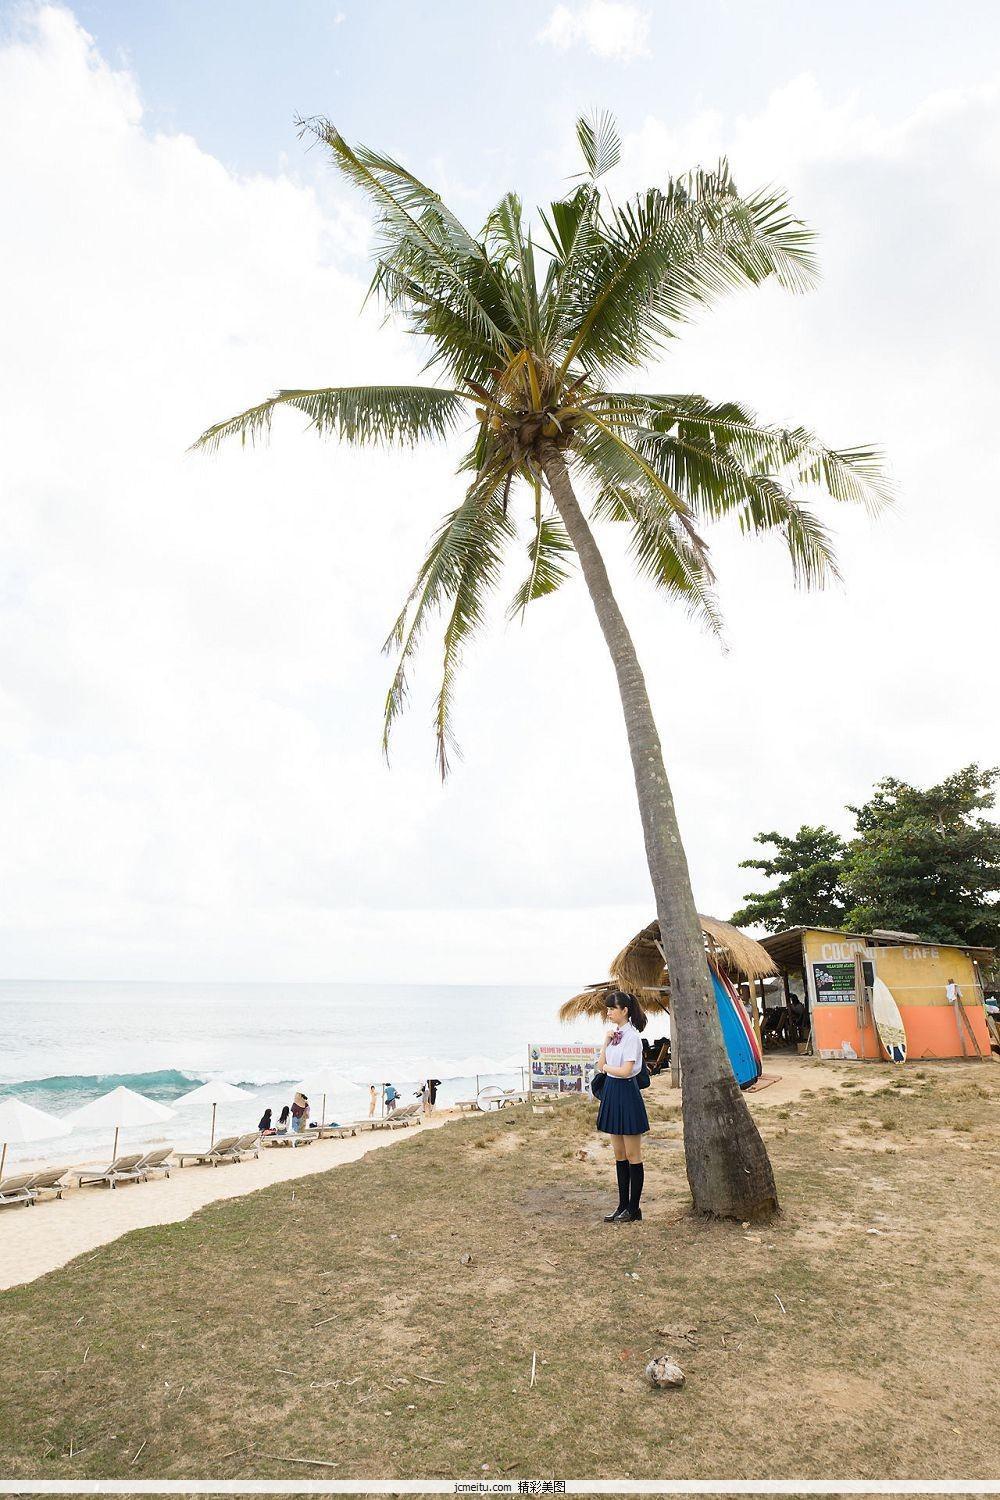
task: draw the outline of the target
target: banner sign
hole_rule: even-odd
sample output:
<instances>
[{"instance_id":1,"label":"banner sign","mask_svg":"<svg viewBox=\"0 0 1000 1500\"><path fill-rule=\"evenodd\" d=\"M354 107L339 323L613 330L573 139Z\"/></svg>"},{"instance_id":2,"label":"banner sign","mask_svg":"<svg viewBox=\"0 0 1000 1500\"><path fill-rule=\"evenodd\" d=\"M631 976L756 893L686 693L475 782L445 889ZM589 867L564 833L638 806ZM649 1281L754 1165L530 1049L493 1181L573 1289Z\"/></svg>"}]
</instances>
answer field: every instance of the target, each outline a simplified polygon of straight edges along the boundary
<instances>
[{"instance_id":1,"label":"banner sign","mask_svg":"<svg viewBox=\"0 0 1000 1500\"><path fill-rule=\"evenodd\" d=\"M816 1003L851 1004L855 1003L855 966L853 962L827 962L813 964Z\"/></svg>"},{"instance_id":2,"label":"banner sign","mask_svg":"<svg viewBox=\"0 0 1000 1500\"><path fill-rule=\"evenodd\" d=\"M529 1045L528 1054L529 1085L532 1091L554 1093L583 1093L589 1090L600 1045L554 1044Z\"/></svg>"}]
</instances>

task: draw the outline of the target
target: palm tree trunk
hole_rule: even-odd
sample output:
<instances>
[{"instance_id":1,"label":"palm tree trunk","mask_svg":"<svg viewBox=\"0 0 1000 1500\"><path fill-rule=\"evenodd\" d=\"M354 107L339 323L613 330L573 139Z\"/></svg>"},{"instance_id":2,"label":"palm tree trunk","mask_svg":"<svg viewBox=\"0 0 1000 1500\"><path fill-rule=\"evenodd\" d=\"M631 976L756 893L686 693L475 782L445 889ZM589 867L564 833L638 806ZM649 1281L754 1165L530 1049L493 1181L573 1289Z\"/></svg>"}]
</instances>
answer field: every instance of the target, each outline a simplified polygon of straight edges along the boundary
<instances>
[{"instance_id":1,"label":"palm tree trunk","mask_svg":"<svg viewBox=\"0 0 1000 1500\"><path fill-rule=\"evenodd\" d=\"M778 1210L775 1184L767 1151L733 1075L722 1036L684 849L648 694L635 647L612 591L603 558L576 498L562 452L552 443L543 446L539 457L557 509L574 546L617 674L663 948L669 969L672 1003L682 1063L682 1103L687 1174L696 1211L743 1220L765 1218Z\"/></svg>"}]
</instances>

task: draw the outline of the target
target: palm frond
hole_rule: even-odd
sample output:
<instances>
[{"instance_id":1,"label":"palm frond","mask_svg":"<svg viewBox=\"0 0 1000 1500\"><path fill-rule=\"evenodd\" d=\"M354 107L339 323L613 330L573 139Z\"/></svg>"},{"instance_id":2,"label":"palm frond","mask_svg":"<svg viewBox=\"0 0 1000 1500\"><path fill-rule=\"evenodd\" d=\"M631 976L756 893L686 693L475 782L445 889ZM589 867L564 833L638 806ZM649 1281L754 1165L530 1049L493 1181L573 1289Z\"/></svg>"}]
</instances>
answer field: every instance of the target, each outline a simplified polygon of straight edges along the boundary
<instances>
[{"instance_id":1,"label":"palm frond","mask_svg":"<svg viewBox=\"0 0 1000 1500\"><path fill-rule=\"evenodd\" d=\"M475 545L465 548L458 557L458 569L452 592L453 604L445 631L441 679L435 707L435 728L438 765L442 781L446 780L450 767L450 755L461 755L452 725L452 704L465 647L485 622L487 601L498 586L502 572L504 544L516 534L495 486L484 497L477 519Z\"/></svg>"},{"instance_id":2,"label":"palm frond","mask_svg":"<svg viewBox=\"0 0 1000 1500\"><path fill-rule=\"evenodd\" d=\"M812 437L803 430L764 429L746 420L746 413L731 403L722 408L718 428L705 424L702 398L684 398L684 407L698 411L697 422L678 420L676 410L647 410L651 426L630 433L635 448L670 488L682 495L693 514L713 521L734 513L742 531L749 535L777 530L783 535L797 581L807 587L821 587L828 579L840 577L830 536L820 520L800 502L801 457Z\"/></svg>"},{"instance_id":3,"label":"palm frond","mask_svg":"<svg viewBox=\"0 0 1000 1500\"><path fill-rule=\"evenodd\" d=\"M521 200L512 191L503 197L489 216L486 229L487 245L512 262L516 270L517 296L512 308L523 343L532 346L536 343L539 331L539 304L534 254L530 233L526 241L523 231Z\"/></svg>"},{"instance_id":4,"label":"palm frond","mask_svg":"<svg viewBox=\"0 0 1000 1500\"><path fill-rule=\"evenodd\" d=\"M693 527L690 508L685 498L658 473L656 467L646 459L633 442L590 410L583 413L586 436L577 439L575 452L600 489L609 483L624 487L635 493L648 494L656 507L665 509L675 516L680 524L688 533L692 545L704 553L708 551Z\"/></svg>"},{"instance_id":5,"label":"palm frond","mask_svg":"<svg viewBox=\"0 0 1000 1500\"><path fill-rule=\"evenodd\" d=\"M478 554L495 528L495 513L500 515L501 529L513 536L513 524L503 515L499 497L511 466L500 458L491 469L476 476L460 505L445 518L435 535L409 595L384 644L384 652L399 650L397 665L386 697L383 730L383 751L388 758L392 728L408 702L410 662L433 615L457 597L469 569L475 569Z\"/></svg>"},{"instance_id":6,"label":"palm frond","mask_svg":"<svg viewBox=\"0 0 1000 1500\"><path fill-rule=\"evenodd\" d=\"M225 440L236 437L244 444L269 436L274 411L281 406L303 411L310 419L309 425L322 436L332 435L351 444L406 443L446 438L471 417L469 399L454 391L420 386L361 386L280 391L262 403L210 427L199 437L193 447L216 451Z\"/></svg>"},{"instance_id":7,"label":"palm frond","mask_svg":"<svg viewBox=\"0 0 1000 1500\"><path fill-rule=\"evenodd\" d=\"M587 278L581 281L577 320L564 359L564 369L576 358L587 369L608 371L642 361L656 352L696 312L732 289L757 284L772 276L792 290L803 290L815 276L811 234L790 211L786 197L776 189L742 198L733 184L726 162L712 172L701 171L669 181L665 190L651 189L624 204L607 220Z\"/></svg>"},{"instance_id":8,"label":"palm frond","mask_svg":"<svg viewBox=\"0 0 1000 1500\"><path fill-rule=\"evenodd\" d=\"M519 614L523 618L528 604L555 592L571 573L565 562L573 555L572 543L559 518L555 515L543 516L539 513L536 517L535 530L528 548L530 563L529 573L516 592L508 610L509 619Z\"/></svg>"},{"instance_id":9,"label":"palm frond","mask_svg":"<svg viewBox=\"0 0 1000 1500\"><path fill-rule=\"evenodd\" d=\"M559 344L579 321L579 308L587 278L587 267L598 248L600 240L599 210L600 194L588 183L580 186L564 199L550 203L550 214L541 213L542 221L552 245L552 257L542 291L542 321L545 349Z\"/></svg>"},{"instance_id":10,"label":"palm frond","mask_svg":"<svg viewBox=\"0 0 1000 1500\"><path fill-rule=\"evenodd\" d=\"M657 503L656 497L612 483L599 490L592 511L594 518L628 524L631 530L630 553L638 572L652 581L656 587L676 598L717 638L722 639L723 621L713 586L714 578L705 546L682 526L676 513Z\"/></svg>"},{"instance_id":11,"label":"palm frond","mask_svg":"<svg viewBox=\"0 0 1000 1500\"><path fill-rule=\"evenodd\" d=\"M577 139L584 157L591 180L595 181L618 164L621 154L621 139L613 116L605 110L590 117L579 117L576 124Z\"/></svg>"},{"instance_id":12,"label":"palm frond","mask_svg":"<svg viewBox=\"0 0 1000 1500\"><path fill-rule=\"evenodd\" d=\"M508 336L493 311L486 306L477 282L496 284L493 269L483 249L444 206L439 196L391 159L360 146L352 149L331 121L321 118L300 123L327 147L335 167L374 202L379 212L379 229L382 239L377 258L391 266L395 260L411 281L420 285L426 293L460 308L499 355L510 351Z\"/></svg>"},{"instance_id":13,"label":"palm frond","mask_svg":"<svg viewBox=\"0 0 1000 1500\"><path fill-rule=\"evenodd\" d=\"M840 502L862 504L872 514L892 503L895 490L885 471L884 456L872 446L831 451L810 430L761 424L752 412L735 402L713 403L698 395L647 396L611 393L596 399L605 421L634 431L633 442L665 478L688 497L695 509L720 515L743 498L743 488L749 475L772 474L794 488L819 488Z\"/></svg>"}]
</instances>

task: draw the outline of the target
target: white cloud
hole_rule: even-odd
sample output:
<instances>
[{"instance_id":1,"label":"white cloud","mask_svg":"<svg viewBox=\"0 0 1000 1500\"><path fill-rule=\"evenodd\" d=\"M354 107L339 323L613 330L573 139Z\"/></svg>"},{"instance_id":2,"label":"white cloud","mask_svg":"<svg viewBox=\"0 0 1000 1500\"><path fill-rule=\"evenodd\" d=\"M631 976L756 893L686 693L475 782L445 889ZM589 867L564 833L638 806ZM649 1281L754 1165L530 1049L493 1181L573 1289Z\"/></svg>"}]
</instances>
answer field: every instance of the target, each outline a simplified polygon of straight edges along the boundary
<instances>
[{"instance_id":1,"label":"white cloud","mask_svg":"<svg viewBox=\"0 0 1000 1500\"><path fill-rule=\"evenodd\" d=\"M5 358L0 364L0 485L0 885L5 893L0 942L9 976L589 981L649 912L642 848L614 679L579 581L532 612L524 629L500 625L471 651L458 705L466 761L445 791L433 779L429 725L436 646L417 679L390 773L379 762L378 735L388 667L377 651L438 517L455 502L454 453L358 454L316 444L294 418L278 424L272 447L206 459L183 453L194 433L277 385L411 378L417 367L412 344L360 316L368 227L357 202L290 175L238 178L187 136L150 133L135 78L104 63L66 11L43 8L0 52L0 202L17 232L0 238ZM795 596L778 553L722 533L714 543L733 650L725 659L672 608L633 583L616 542L607 544L659 717L701 908L726 916L748 884L738 866L756 829L835 817L882 772L933 779L994 744L997 325L989 246L1000 234L996 202L981 191L1000 163L1000 108L989 88L940 96L902 120L880 118L802 79L776 90L759 113L735 121L709 109L680 126L652 118L627 138L621 177L640 183L726 148L743 180L787 179L822 236L823 289L805 300L770 292L729 302L687 338L647 382L742 397L773 418L811 421L835 442L882 439L903 485L899 515L883 522L834 513L847 587L820 597Z\"/></svg>"},{"instance_id":2,"label":"white cloud","mask_svg":"<svg viewBox=\"0 0 1000 1500\"><path fill-rule=\"evenodd\" d=\"M649 55L649 13L623 0L588 0L575 8L562 4L557 5L539 36L539 40L546 41L562 51L581 43L598 56L626 62Z\"/></svg>"}]
</instances>

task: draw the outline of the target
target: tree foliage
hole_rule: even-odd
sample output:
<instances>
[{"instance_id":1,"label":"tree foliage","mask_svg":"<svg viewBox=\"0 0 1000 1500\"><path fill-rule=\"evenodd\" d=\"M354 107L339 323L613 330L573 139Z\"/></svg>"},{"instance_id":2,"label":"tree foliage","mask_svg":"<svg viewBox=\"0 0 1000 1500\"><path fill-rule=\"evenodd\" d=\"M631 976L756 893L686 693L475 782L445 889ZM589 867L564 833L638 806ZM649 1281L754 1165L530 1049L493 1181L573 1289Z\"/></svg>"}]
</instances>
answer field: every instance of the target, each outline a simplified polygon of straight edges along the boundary
<instances>
[{"instance_id":1,"label":"tree foliage","mask_svg":"<svg viewBox=\"0 0 1000 1500\"><path fill-rule=\"evenodd\" d=\"M748 893L744 898L746 904L730 918L737 926L757 926L771 932L802 926L816 926L840 929L844 924L847 908L843 879L845 845L841 837L828 827L803 825L793 836L786 836L774 831L755 834L755 843L774 846L774 857L741 861L740 868L756 869L777 883L764 892Z\"/></svg>"},{"instance_id":2,"label":"tree foliage","mask_svg":"<svg viewBox=\"0 0 1000 1500\"><path fill-rule=\"evenodd\" d=\"M452 720L453 691L464 650L488 620L490 598L503 586L509 554L528 551L509 610L516 615L555 592L571 573L572 550L559 518L543 500L540 445L555 444L589 496L592 521L626 528L636 569L715 631L722 629L705 529L731 517L747 535L775 534L784 540L799 582L816 587L837 573L828 529L809 506L809 492L878 509L890 495L878 452L871 447L829 448L805 428L763 424L746 405L690 394L640 393L627 388L627 378L676 339L688 321L729 293L774 280L791 291L806 290L816 279L812 237L778 187L740 193L725 162L673 178L616 202L604 180L620 159L621 141L607 114L577 124L584 171L567 193L528 219L515 192L505 193L477 232L468 230L435 192L395 159L363 146L351 146L328 119L302 121L301 129L324 149L332 165L368 199L377 217L372 295L421 342L434 384L284 390L206 430L197 447L266 437L276 409L299 410L317 434L352 443L413 443L467 435L458 469L465 492L437 531L386 647L399 655L385 704L384 746L408 696L413 653L433 620L443 631L442 679L433 717L442 776L455 748Z\"/></svg>"},{"instance_id":3,"label":"tree foliage","mask_svg":"<svg viewBox=\"0 0 1000 1500\"><path fill-rule=\"evenodd\" d=\"M845 883L851 905L847 920L848 930L869 931L876 927L910 931L937 942L995 946L1000 940L1000 825L982 815L994 806L1000 769L981 769L975 762L925 790L887 776L877 784L872 797L861 806L848 808L855 816L856 836L847 849Z\"/></svg>"},{"instance_id":4,"label":"tree foliage","mask_svg":"<svg viewBox=\"0 0 1000 1500\"><path fill-rule=\"evenodd\" d=\"M934 942L993 946L1000 944L1000 825L983 815L994 806L1000 769L983 769L973 762L928 789L916 787L892 777L881 779L864 805L847 807L854 816L854 837L846 844L830 828L805 826L791 837L772 832L755 835L755 842L774 845L774 858L743 861L740 868L756 868L777 883L765 891L747 894L744 907L731 918L738 925L757 925L774 932L792 926L819 926L861 932L883 929L911 932Z\"/></svg>"}]
</instances>

